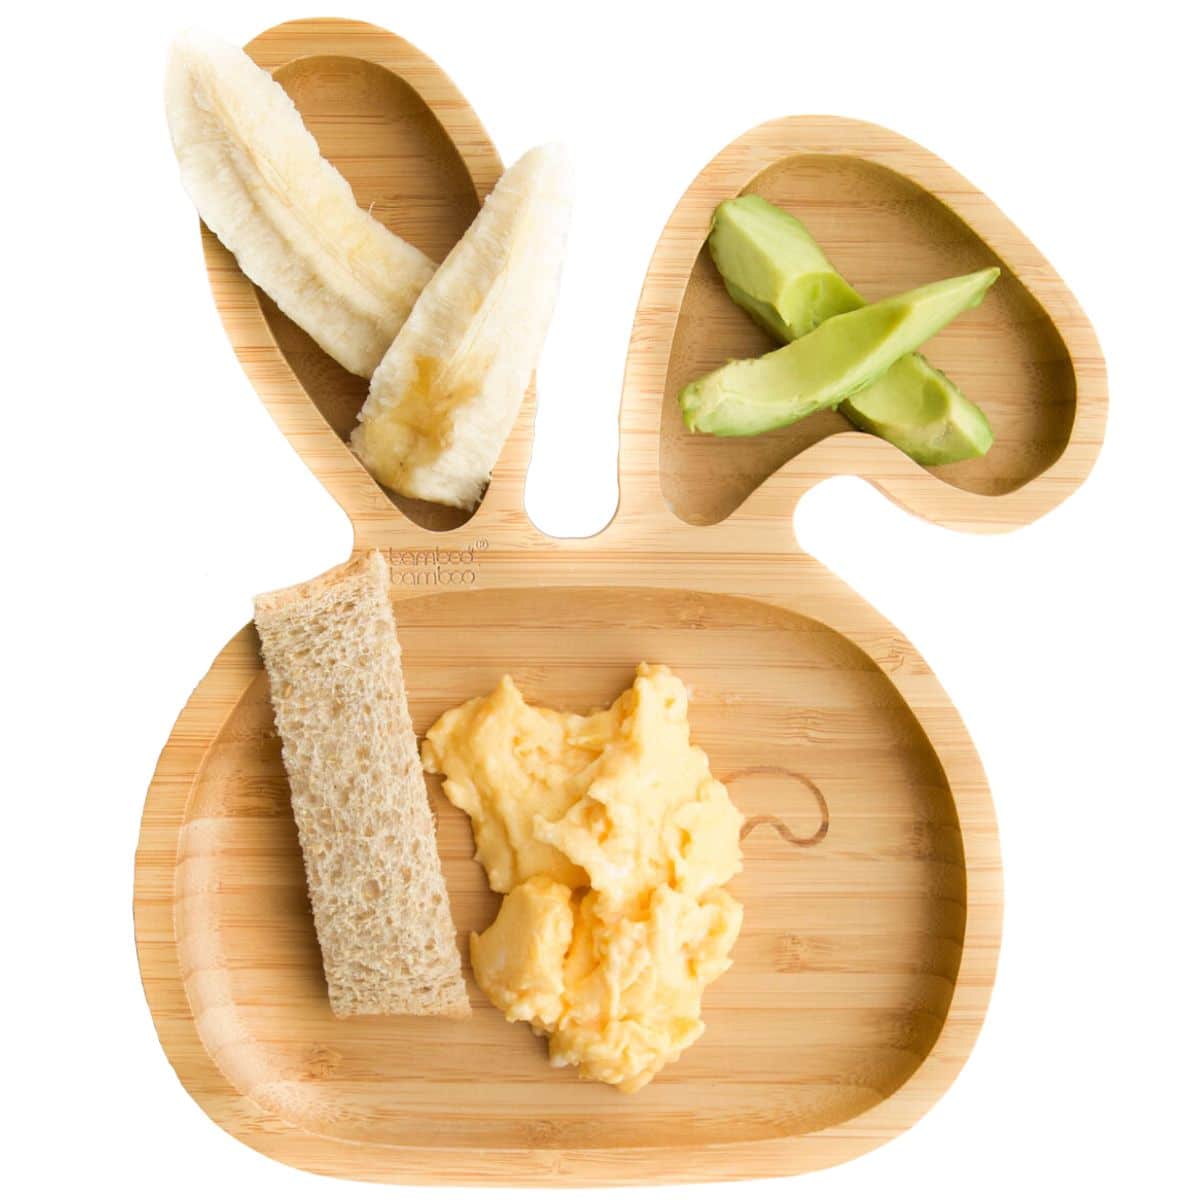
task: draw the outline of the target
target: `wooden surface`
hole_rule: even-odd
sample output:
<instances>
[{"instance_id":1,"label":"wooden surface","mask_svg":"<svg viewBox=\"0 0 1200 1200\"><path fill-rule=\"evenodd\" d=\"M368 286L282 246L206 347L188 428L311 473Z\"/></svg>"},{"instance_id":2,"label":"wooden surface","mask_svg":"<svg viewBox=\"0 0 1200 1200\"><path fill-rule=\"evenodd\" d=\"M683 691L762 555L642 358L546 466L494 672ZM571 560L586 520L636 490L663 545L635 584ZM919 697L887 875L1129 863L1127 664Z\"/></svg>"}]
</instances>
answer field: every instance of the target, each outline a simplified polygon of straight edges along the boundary
<instances>
[{"instance_id":1,"label":"wooden surface","mask_svg":"<svg viewBox=\"0 0 1200 1200\"><path fill-rule=\"evenodd\" d=\"M751 132L714 159L675 210L652 261L633 334L622 401L620 504L612 525L592 539L555 541L532 528L521 504L532 429L532 396L477 513L454 529L436 506L402 508L375 485L341 442L364 384L342 373L261 298L207 233L204 246L217 302L240 359L281 428L354 521L356 551L378 546L389 559L413 716L420 734L442 710L488 688L507 670L533 702L583 708L610 703L641 659L668 663L691 685L694 735L744 813L746 868L731 889L747 908L733 969L706 993L707 1034L649 1087L632 1098L550 1067L528 1027L507 1025L469 979L474 1018L458 1025L418 1017L334 1021L328 1009L284 774L252 627L235 635L196 690L166 745L147 800L136 866L135 921L143 981L161 1041L184 1085L216 1122L259 1151L317 1173L396 1182L596 1185L792 1174L854 1157L911 1126L948 1087L974 1043L990 994L1002 921L999 849L986 778L956 711L915 649L845 585L795 547L790 518L799 492L830 473L861 473L911 509L947 525L998 529L1033 520L1081 482L1102 438L1104 367L1085 319L1048 266L990 204L927 152L882 129L830 118L787 118ZM768 195L798 207L850 279L869 293L998 259L1012 278L959 338L939 338L931 356L989 408L999 435L994 461L931 474L868 434L831 432L758 482L815 431L739 444L727 465L679 436L668 399L676 382L758 337L697 261L712 204L758 177ZM269 30L248 48L290 88L324 150L389 226L435 255L446 252L501 168L471 108L430 62L389 33L352 22L304 21ZM489 923L497 902L472 858L469 824L430 784L459 936ZM910 261L896 262L899 234L914 242Z\"/></svg>"}]
</instances>

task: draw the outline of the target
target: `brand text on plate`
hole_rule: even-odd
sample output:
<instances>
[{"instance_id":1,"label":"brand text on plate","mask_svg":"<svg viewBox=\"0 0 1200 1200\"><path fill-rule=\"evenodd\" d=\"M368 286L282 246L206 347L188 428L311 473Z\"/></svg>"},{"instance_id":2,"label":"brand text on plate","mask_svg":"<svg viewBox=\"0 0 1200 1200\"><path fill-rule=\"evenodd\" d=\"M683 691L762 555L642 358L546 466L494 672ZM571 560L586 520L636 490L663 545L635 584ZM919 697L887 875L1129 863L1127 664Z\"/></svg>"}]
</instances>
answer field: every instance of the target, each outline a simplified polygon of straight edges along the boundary
<instances>
[{"instance_id":1,"label":"brand text on plate","mask_svg":"<svg viewBox=\"0 0 1200 1200\"><path fill-rule=\"evenodd\" d=\"M460 548L446 548L437 546L414 550L390 549L386 551L393 584L408 586L470 586L476 583L479 554L487 547L482 539Z\"/></svg>"}]
</instances>

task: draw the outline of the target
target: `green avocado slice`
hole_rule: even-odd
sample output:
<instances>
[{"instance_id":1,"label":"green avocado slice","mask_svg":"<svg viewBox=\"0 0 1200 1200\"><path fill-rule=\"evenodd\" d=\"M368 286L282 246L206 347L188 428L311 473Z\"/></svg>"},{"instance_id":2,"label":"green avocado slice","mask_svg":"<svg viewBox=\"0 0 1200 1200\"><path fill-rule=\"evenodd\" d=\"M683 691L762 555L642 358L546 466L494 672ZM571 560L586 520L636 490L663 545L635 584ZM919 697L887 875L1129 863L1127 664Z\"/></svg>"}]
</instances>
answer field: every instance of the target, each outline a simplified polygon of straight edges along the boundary
<instances>
[{"instance_id":1,"label":"green avocado slice","mask_svg":"<svg viewBox=\"0 0 1200 1200\"><path fill-rule=\"evenodd\" d=\"M982 271L930 284L880 302L829 318L807 335L757 359L735 361L686 386L678 396L687 429L724 436L745 436L770 431L831 406L871 385L899 359L907 355L964 310L977 305L1000 272L994 267Z\"/></svg>"},{"instance_id":2,"label":"green avocado slice","mask_svg":"<svg viewBox=\"0 0 1200 1200\"><path fill-rule=\"evenodd\" d=\"M731 297L780 342L789 342L807 334L824 319L862 307L866 302L835 270L800 221L758 196L748 195L722 202L714 212L707 246Z\"/></svg>"},{"instance_id":3,"label":"green avocado slice","mask_svg":"<svg viewBox=\"0 0 1200 1200\"><path fill-rule=\"evenodd\" d=\"M826 319L863 307L865 300L838 274L800 220L758 196L748 195L722 202L713 214L708 246L731 298L783 343L801 338ZM921 465L941 465L983 455L995 440L986 417L951 380L920 355L903 358L866 389L843 401L838 409L858 427L891 441Z\"/></svg>"},{"instance_id":4,"label":"green avocado slice","mask_svg":"<svg viewBox=\"0 0 1200 1200\"><path fill-rule=\"evenodd\" d=\"M967 399L954 383L919 354L913 352L896 362L878 381L843 401L839 408L858 428L886 439L923 466L943 465L981 456L993 445L994 436L984 411Z\"/></svg>"}]
</instances>

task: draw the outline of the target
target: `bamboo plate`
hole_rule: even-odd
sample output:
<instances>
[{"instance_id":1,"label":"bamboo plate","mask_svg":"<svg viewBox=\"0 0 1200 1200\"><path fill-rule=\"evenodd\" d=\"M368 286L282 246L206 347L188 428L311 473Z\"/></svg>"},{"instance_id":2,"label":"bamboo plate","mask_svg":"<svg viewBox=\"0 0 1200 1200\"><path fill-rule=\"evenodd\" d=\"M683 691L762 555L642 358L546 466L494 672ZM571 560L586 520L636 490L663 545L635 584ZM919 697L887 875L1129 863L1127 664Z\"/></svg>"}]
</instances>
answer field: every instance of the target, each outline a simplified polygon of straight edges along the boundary
<instances>
[{"instance_id":1,"label":"bamboo plate","mask_svg":"<svg viewBox=\"0 0 1200 1200\"><path fill-rule=\"evenodd\" d=\"M207 232L203 243L216 301L241 361L284 433L354 521L356 551L378 546L388 558L417 732L446 708L489 688L506 669L535 701L582 708L609 703L641 659L669 663L691 685L694 733L744 814L745 870L732 887L747 909L733 969L706 994L707 1034L649 1087L632 1098L550 1067L528 1027L507 1025L469 981L474 1017L464 1024L409 1018L334 1020L328 1008L279 750L252 626L234 636L190 699L165 747L147 798L135 873L136 936L145 989L162 1044L185 1086L214 1121L262 1153L318 1173L389 1182L611 1184L769 1176L823 1167L860 1154L911 1126L949 1086L981 1028L1001 935L1001 872L996 827L984 773L958 714L913 646L846 586L796 547L790 520L799 493L832 473L858 473L914 511L945 525L997 530L1034 520L1082 482L1100 446L1105 408L1103 363L1087 320L1048 264L984 197L927 151L881 128L833 118L796 117L753 129L706 166L671 217L651 263L630 347L621 412L620 503L612 525L590 540L555 541L530 525L521 500L532 431L532 396L479 510L463 524L435 507L399 503L375 485L342 443L366 385L340 371L262 297ZM761 350L761 335L724 296L701 245L714 203L748 186L802 213L833 260L870 298L999 260L1006 272L986 303L938 337L928 351L990 413L998 443L983 461L931 472L830 414L766 438L721 442L683 436L672 398L679 383L732 354ZM291 92L323 148L379 218L434 256L445 254L502 169L480 122L444 74L398 37L361 23L321 20L279 25L247 47ZM430 782L457 929L486 925L497 905L473 859L469 825Z\"/></svg>"}]
</instances>

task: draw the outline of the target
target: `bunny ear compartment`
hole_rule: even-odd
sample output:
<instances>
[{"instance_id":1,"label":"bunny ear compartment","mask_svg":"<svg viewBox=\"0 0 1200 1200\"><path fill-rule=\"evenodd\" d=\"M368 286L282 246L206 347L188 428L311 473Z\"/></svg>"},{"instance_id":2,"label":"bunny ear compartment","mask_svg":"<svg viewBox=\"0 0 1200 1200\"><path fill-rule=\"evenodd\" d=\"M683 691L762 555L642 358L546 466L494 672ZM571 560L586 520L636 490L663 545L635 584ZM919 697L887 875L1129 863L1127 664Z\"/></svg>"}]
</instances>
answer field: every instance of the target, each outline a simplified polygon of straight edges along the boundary
<instances>
[{"instance_id":1,"label":"bunny ear compartment","mask_svg":"<svg viewBox=\"0 0 1200 1200\"><path fill-rule=\"evenodd\" d=\"M624 459L650 467L663 503L690 525L718 524L744 505L751 516L777 512L787 520L801 492L832 473L859 474L916 514L950 526L988 530L1025 525L1059 503L1087 477L1102 441L1107 400L1104 364L1094 333L1074 298L1043 257L991 202L932 153L886 129L836 117L788 117L754 128L720 152L697 177L669 219L648 272L627 369ZM768 404L735 415L725 383L761 384L775 359L805 358L798 348L807 338L835 342L824 321L855 328L868 308L923 286L999 265L1000 274L983 304L963 313L882 375L848 373L840 383L855 390L835 403L785 404L773 418ZM706 436L705 424L718 433L748 432L754 436ZM744 360L757 360L746 380ZM717 371L716 384L697 384ZM634 495L643 480L630 476Z\"/></svg>"},{"instance_id":2,"label":"bunny ear compartment","mask_svg":"<svg viewBox=\"0 0 1200 1200\"><path fill-rule=\"evenodd\" d=\"M200 33L184 36L173 46L167 76L167 116L184 182L202 217L204 247L214 298L243 367L285 435L354 521L358 542L452 531L479 516L476 506L498 457L497 482L485 503L493 515L524 520L523 477L532 434L530 378L546 321L531 320L530 306L508 285L508 319L516 320L524 353L504 355L489 379L491 402L474 406L475 431L444 458L441 475L460 467L465 482L439 488L410 486L403 472L378 470L376 479L348 447L377 371L435 274L440 281L376 387L404 410L395 390L381 387L419 330L438 325L440 352L478 330L444 322L459 303L476 312L484 290L463 267L470 245L454 257L459 267L440 273L437 265L457 248L501 178L502 164L479 119L448 78L423 54L388 32L355 22L320 20L288 23L239 49ZM530 229L542 238L536 299L548 313L554 301L567 209L564 184L555 183L548 164L566 179L562 153L550 150L531 156L540 169L507 229L495 218L506 194L521 194L524 166L492 204L476 254L511 265L531 262ZM427 367L434 359L429 345L415 347ZM498 272L506 283L518 273L507 269Z\"/></svg>"}]
</instances>

